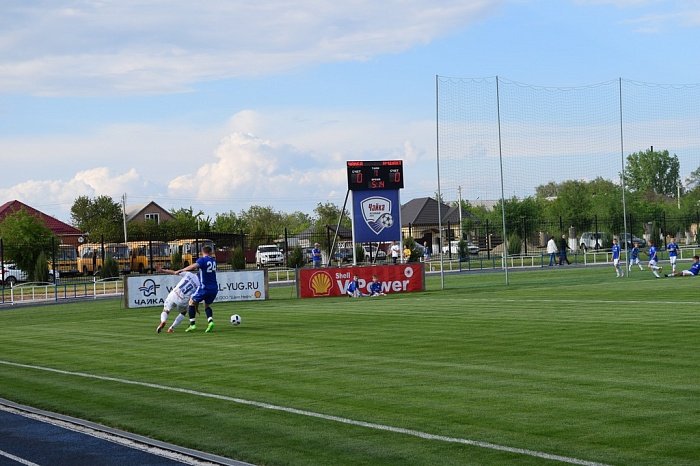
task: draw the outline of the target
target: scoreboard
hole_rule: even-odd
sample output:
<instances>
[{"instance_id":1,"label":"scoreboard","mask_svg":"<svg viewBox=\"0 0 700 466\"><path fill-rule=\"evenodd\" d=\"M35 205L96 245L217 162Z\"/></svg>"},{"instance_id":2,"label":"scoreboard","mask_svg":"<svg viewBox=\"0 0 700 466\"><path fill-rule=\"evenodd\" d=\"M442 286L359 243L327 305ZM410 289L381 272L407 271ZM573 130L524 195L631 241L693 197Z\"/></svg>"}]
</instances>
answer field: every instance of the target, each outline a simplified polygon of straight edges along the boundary
<instances>
[{"instance_id":1,"label":"scoreboard","mask_svg":"<svg viewBox=\"0 0 700 466\"><path fill-rule=\"evenodd\" d=\"M383 161L347 161L348 190L394 190L403 188L403 167L402 160L387 160Z\"/></svg>"}]
</instances>

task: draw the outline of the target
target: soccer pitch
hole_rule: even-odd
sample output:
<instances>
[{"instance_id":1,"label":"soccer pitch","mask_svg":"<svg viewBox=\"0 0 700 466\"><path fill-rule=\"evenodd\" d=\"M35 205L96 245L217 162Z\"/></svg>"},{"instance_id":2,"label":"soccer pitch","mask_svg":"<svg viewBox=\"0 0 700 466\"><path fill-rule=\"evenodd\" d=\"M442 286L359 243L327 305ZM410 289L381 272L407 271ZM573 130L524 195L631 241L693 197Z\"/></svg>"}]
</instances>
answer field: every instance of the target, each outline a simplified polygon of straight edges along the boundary
<instances>
[{"instance_id":1,"label":"soccer pitch","mask_svg":"<svg viewBox=\"0 0 700 466\"><path fill-rule=\"evenodd\" d=\"M174 334L154 333L161 309L127 310L116 300L100 300L39 307L0 308L2 335L0 342L0 398L86 419L176 444L256 464L279 465L409 465L530 464L700 465L700 316L698 309L700 278L654 279L651 273L634 271L632 276L616 280L612 266L510 273L509 287L500 273L449 275L441 292L438 278L428 277L428 292L359 299L338 298L297 300L290 288L273 288L269 302L215 304L216 332L185 334L186 322ZM240 314L244 322L236 328L227 322L232 313Z\"/></svg>"}]
</instances>

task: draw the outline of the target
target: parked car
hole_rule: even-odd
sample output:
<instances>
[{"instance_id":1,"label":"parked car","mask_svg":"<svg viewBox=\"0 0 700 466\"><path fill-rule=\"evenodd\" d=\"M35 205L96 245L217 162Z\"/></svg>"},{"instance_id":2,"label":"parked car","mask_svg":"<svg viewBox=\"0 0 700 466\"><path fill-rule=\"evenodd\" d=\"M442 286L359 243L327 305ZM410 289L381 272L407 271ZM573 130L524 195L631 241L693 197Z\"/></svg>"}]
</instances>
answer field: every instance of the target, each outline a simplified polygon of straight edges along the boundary
<instances>
[{"instance_id":1,"label":"parked car","mask_svg":"<svg viewBox=\"0 0 700 466\"><path fill-rule=\"evenodd\" d=\"M459 241L450 241L450 247L444 246L442 250L443 254L447 254L458 255L459 253ZM479 253L479 247L475 245L471 242L467 241L466 247L469 254L475 255Z\"/></svg>"},{"instance_id":2,"label":"parked car","mask_svg":"<svg viewBox=\"0 0 700 466\"><path fill-rule=\"evenodd\" d=\"M257 268L271 266L284 266L284 256L279 247L274 244L269 244L267 245L258 245L256 252L256 264Z\"/></svg>"},{"instance_id":3,"label":"parked car","mask_svg":"<svg viewBox=\"0 0 700 466\"><path fill-rule=\"evenodd\" d=\"M634 243L638 243L639 248L646 248L647 244L646 240L630 234L631 233L623 233L618 236L620 240L621 247L623 244L623 240L626 240L628 249L634 248Z\"/></svg>"},{"instance_id":4,"label":"parked car","mask_svg":"<svg viewBox=\"0 0 700 466\"><path fill-rule=\"evenodd\" d=\"M612 237L609 233L605 232L583 232L579 240L579 244L581 249L585 251L589 249L606 249L611 247L612 243Z\"/></svg>"},{"instance_id":5,"label":"parked car","mask_svg":"<svg viewBox=\"0 0 700 466\"><path fill-rule=\"evenodd\" d=\"M385 261L387 256L386 252L380 249L375 246L371 246L363 245L364 255L364 261L369 263L370 258L374 261Z\"/></svg>"},{"instance_id":6,"label":"parked car","mask_svg":"<svg viewBox=\"0 0 700 466\"><path fill-rule=\"evenodd\" d=\"M353 250L350 248L339 248L334 255L334 260L341 263L348 262L353 262Z\"/></svg>"},{"instance_id":7,"label":"parked car","mask_svg":"<svg viewBox=\"0 0 700 466\"><path fill-rule=\"evenodd\" d=\"M14 263L5 263L2 275L0 278L4 277L4 284L8 286L13 286L19 282L24 282L28 280L28 273L23 270L19 269ZM57 280L59 277L59 273L51 270L49 272L49 281L54 281L54 274Z\"/></svg>"}]
</instances>

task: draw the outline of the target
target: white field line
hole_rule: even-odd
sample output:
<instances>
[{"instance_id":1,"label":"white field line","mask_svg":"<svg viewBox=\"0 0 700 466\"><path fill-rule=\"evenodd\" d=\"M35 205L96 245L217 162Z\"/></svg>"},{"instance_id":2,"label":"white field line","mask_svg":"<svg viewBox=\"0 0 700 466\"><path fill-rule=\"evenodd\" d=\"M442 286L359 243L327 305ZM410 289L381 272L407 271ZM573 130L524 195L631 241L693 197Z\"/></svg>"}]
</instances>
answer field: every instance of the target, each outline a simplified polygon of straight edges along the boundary
<instances>
[{"instance_id":1,"label":"white field line","mask_svg":"<svg viewBox=\"0 0 700 466\"><path fill-rule=\"evenodd\" d=\"M13 455L4 451L0 450L0 456L2 456L10 459L21 464L28 466L41 466L37 464L19 457Z\"/></svg>"},{"instance_id":2,"label":"white field line","mask_svg":"<svg viewBox=\"0 0 700 466\"><path fill-rule=\"evenodd\" d=\"M39 366L23 364L0 360L0 364L73 376L151 388L232 402L244 405L283 412L377 430L407 435L425 439L473 446L498 451L540 458L571 464L587 466L610 466L605 464L532 450L506 446L481 441L437 435L415 430L362 421L293 408L221 395L145 382L78 372L67 371Z\"/></svg>"},{"instance_id":3,"label":"white field line","mask_svg":"<svg viewBox=\"0 0 700 466\"><path fill-rule=\"evenodd\" d=\"M49 417L39 414L22 411L11 407L0 406L0 410L8 412L32 419L58 427L94 437L103 440L123 446L148 453L153 455L167 458L177 462L193 466L213 466L215 463L199 460L183 454L154 446L145 444L107 432L97 430L84 425L80 425L62 420ZM29 462L23 464L39 466ZM0 449L0 456L4 453ZM249 463L240 463L242 465Z\"/></svg>"}]
</instances>

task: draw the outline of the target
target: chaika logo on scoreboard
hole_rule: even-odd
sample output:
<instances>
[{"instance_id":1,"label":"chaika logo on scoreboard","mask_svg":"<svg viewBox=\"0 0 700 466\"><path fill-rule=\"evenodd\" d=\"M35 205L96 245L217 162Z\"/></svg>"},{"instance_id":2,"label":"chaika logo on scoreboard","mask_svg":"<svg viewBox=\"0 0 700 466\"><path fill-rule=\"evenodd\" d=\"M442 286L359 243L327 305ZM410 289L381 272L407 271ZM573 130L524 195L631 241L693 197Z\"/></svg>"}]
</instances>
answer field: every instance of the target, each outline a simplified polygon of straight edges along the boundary
<instances>
[{"instance_id":1,"label":"chaika logo on scoreboard","mask_svg":"<svg viewBox=\"0 0 700 466\"><path fill-rule=\"evenodd\" d=\"M392 201L386 198L378 196L374 196L365 199L360 203L363 220L371 230L378 234L383 230L392 226L393 224L393 217L391 213Z\"/></svg>"},{"instance_id":2,"label":"chaika logo on scoreboard","mask_svg":"<svg viewBox=\"0 0 700 466\"><path fill-rule=\"evenodd\" d=\"M380 195L375 191L353 191L353 236L356 243L375 242L385 242L398 240L401 236L400 204L399 199L399 189L395 190L382 190Z\"/></svg>"}]
</instances>

